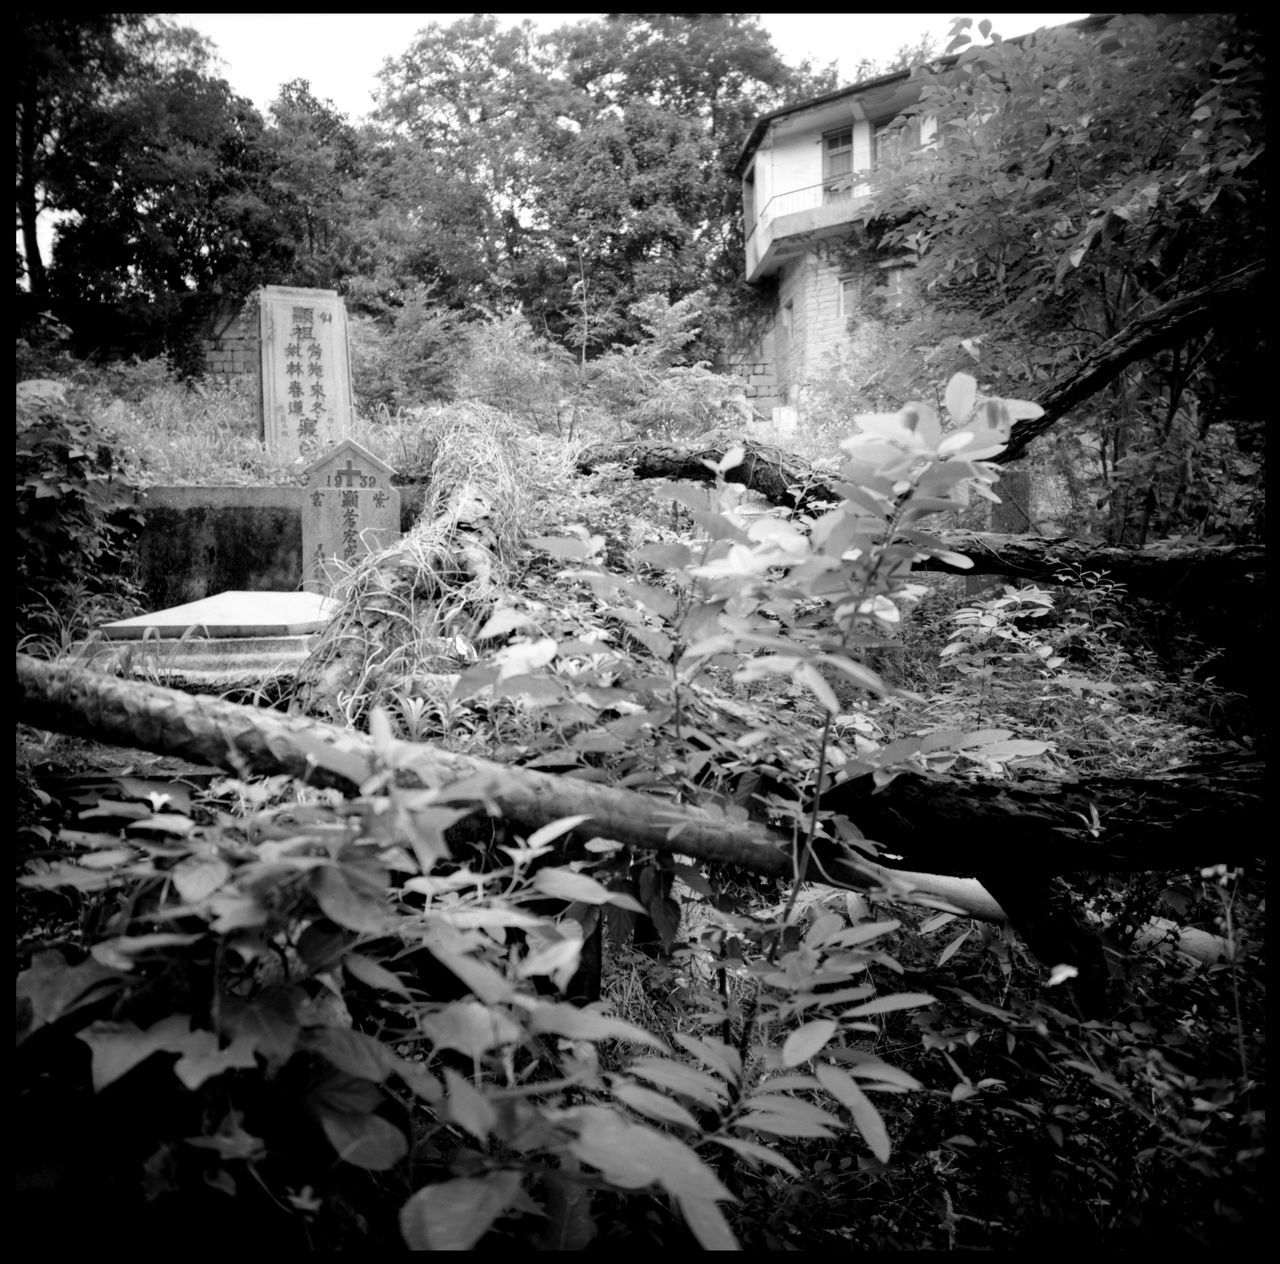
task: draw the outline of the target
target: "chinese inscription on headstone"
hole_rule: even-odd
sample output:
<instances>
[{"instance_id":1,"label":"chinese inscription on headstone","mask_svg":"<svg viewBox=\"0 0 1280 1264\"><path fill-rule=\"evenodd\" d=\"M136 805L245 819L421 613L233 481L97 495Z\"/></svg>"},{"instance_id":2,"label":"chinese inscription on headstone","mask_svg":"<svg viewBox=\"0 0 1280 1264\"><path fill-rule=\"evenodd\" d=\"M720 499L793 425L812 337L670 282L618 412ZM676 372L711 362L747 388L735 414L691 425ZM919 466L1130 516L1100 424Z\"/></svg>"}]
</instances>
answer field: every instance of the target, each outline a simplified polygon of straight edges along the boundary
<instances>
[{"instance_id":1,"label":"chinese inscription on headstone","mask_svg":"<svg viewBox=\"0 0 1280 1264\"><path fill-rule=\"evenodd\" d=\"M289 287L267 286L260 293L262 388L261 436L269 450L288 456L311 456L349 434L352 406L345 306L335 291Z\"/></svg>"},{"instance_id":2,"label":"chinese inscription on headstone","mask_svg":"<svg viewBox=\"0 0 1280 1264\"><path fill-rule=\"evenodd\" d=\"M308 591L328 593L340 571L333 560L351 565L367 554L389 546L400 536L400 493L391 484L392 468L353 440L347 439L312 463L305 472L302 523L304 570L303 588Z\"/></svg>"}]
</instances>

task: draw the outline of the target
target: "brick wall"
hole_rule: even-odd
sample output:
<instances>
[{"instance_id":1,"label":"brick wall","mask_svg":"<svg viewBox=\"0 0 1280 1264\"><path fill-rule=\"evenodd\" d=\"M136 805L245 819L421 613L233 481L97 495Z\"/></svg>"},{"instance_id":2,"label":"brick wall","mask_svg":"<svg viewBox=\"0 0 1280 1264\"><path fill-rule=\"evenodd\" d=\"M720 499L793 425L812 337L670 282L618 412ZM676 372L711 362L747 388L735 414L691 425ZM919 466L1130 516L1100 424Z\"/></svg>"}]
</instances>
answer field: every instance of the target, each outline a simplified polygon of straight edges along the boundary
<instances>
[{"instance_id":1,"label":"brick wall","mask_svg":"<svg viewBox=\"0 0 1280 1264\"><path fill-rule=\"evenodd\" d=\"M211 336L202 341L205 357L205 377L211 380L223 382L257 375L260 371L260 345L256 304L248 310L221 310L213 322Z\"/></svg>"}]
</instances>

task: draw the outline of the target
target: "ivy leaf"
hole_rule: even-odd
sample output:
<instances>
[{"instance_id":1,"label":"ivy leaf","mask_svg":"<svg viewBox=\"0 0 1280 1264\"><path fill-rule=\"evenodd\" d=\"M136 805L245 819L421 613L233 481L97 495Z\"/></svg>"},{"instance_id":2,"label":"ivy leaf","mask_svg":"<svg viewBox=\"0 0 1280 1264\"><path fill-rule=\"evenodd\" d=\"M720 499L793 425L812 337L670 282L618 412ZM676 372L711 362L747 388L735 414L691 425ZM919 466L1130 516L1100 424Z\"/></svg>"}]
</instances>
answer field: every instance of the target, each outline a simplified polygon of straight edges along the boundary
<instances>
[{"instance_id":1,"label":"ivy leaf","mask_svg":"<svg viewBox=\"0 0 1280 1264\"><path fill-rule=\"evenodd\" d=\"M190 1033L190 1016L171 1014L144 1031L132 1023L96 1022L76 1036L91 1049L91 1075L95 1092L99 1092L157 1052L184 1052Z\"/></svg>"},{"instance_id":2,"label":"ivy leaf","mask_svg":"<svg viewBox=\"0 0 1280 1264\"><path fill-rule=\"evenodd\" d=\"M222 1050L213 1032L199 1030L191 1032L183 1054L174 1066L174 1072L187 1089L195 1092L208 1080L230 1069L257 1070L253 1039L243 1035L236 1038L228 1048Z\"/></svg>"},{"instance_id":3,"label":"ivy leaf","mask_svg":"<svg viewBox=\"0 0 1280 1264\"><path fill-rule=\"evenodd\" d=\"M185 858L172 869L170 874L180 897L186 904L198 904L223 886L231 876L231 866L220 857L213 855L197 856L193 855Z\"/></svg>"},{"instance_id":4,"label":"ivy leaf","mask_svg":"<svg viewBox=\"0 0 1280 1264\"><path fill-rule=\"evenodd\" d=\"M17 976L17 998L30 1001L33 1020L31 1030L35 1030L98 1000L121 988L125 982L122 972L91 959L71 967L59 950L44 950L34 954L31 965Z\"/></svg>"},{"instance_id":5,"label":"ivy leaf","mask_svg":"<svg viewBox=\"0 0 1280 1264\"><path fill-rule=\"evenodd\" d=\"M521 1186L521 1174L509 1171L494 1171L477 1178L459 1178L427 1186L411 1196L401 1209L399 1219L401 1234L411 1251L468 1251L475 1246L494 1223L518 1198Z\"/></svg>"}]
</instances>

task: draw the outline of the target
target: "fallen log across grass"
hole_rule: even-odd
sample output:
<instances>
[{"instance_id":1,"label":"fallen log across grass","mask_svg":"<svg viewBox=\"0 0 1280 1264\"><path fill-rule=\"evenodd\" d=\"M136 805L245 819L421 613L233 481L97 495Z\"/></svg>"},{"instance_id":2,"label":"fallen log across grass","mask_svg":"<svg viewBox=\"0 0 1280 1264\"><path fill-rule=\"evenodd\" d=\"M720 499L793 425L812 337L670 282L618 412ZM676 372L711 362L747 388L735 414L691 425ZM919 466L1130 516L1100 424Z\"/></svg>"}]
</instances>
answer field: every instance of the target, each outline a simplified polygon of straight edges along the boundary
<instances>
[{"instance_id":1,"label":"fallen log across grass","mask_svg":"<svg viewBox=\"0 0 1280 1264\"><path fill-rule=\"evenodd\" d=\"M1048 891L1053 880L1075 871L1180 871L1244 859L1260 847L1254 821L1261 805L1260 769L1239 761L1148 779L1098 779L1086 785L1022 787L902 774L876 794L865 777L824 795L824 806L838 811L895 858L886 864L830 840L817 846L806 866L808 877L839 888L887 892L888 896L943 906L982 921L1011 921L1037 956L1051 965L1081 951L1080 922ZM716 807L692 807L626 789L506 765L417 743L373 738L322 722L114 677L18 654L18 720L37 728L210 764L240 776L288 774L309 784L355 793L381 773L438 791L441 803L480 802L525 834L566 817L587 817L575 832L579 839L604 838L632 848L675 853L767 876L791 877L796 863L790 838L764 824ZM1149 929L1145 939L1174 937L1189 955L1208 960L1226 951L1200 934L1180 936L1166 923ZM924 856L932 873L914 870Z\"/></svg>"}]
</instances>

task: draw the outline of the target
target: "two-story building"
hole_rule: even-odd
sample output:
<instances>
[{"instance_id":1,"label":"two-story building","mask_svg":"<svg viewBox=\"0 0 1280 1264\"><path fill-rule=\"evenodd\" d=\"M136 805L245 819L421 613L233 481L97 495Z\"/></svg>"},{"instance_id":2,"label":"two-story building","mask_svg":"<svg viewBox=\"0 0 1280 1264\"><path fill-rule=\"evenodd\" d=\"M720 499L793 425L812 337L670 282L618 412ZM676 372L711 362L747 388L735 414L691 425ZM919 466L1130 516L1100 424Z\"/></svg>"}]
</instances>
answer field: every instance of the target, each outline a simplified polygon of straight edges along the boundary
<instances>
[{"instance_id":1,"label":"two-story building","mask_svg":"<svg viewBox=\"0 0 1280 1264\"><path fill-rule=\"evenodd\" d=\"M758 118L746 141L736 169L743 191L746 280L755 283L772 279L775 299L771 328L745 360L756 370L748 378L748 391L757 412L785 430L803 404L803 390L834 352L856 352L857 331L849 326L874 289L889 307L907 299L910 267L902 260L882 260L883 269L850 266L850 250L859 240L857 225L875 169L903 145L930 144L934 131L931 119L918 120L905 132L888 127L918 96L918 84L903 70L778 110Z\"/></svg>"},{"instance_id":2,"label":"two-story building","mask_svg":"<svg viewBox=\"0 0 1280 1264\"><path fill-rule=\"evenodd\" d=\"M755 415L785 433L803 413L805 388L822 379L836 358L872 365L884 334L883 315L912 301L911 262L908 258L875 257L865 249L859 218L877 171L895 152L936 144L935 120L917 116L906 129L889 125L919 99L919 82L905 69L774 111L759 118L748 135L734 172L742 182L746 279L753 283L770 282L774 299L770 328L738 361ZM1105 24L1111 17L1102 13L1068 24L1081 29ZM944 57L936 65L952 64L956 57Z\"/></svg>"}]
</instances>

